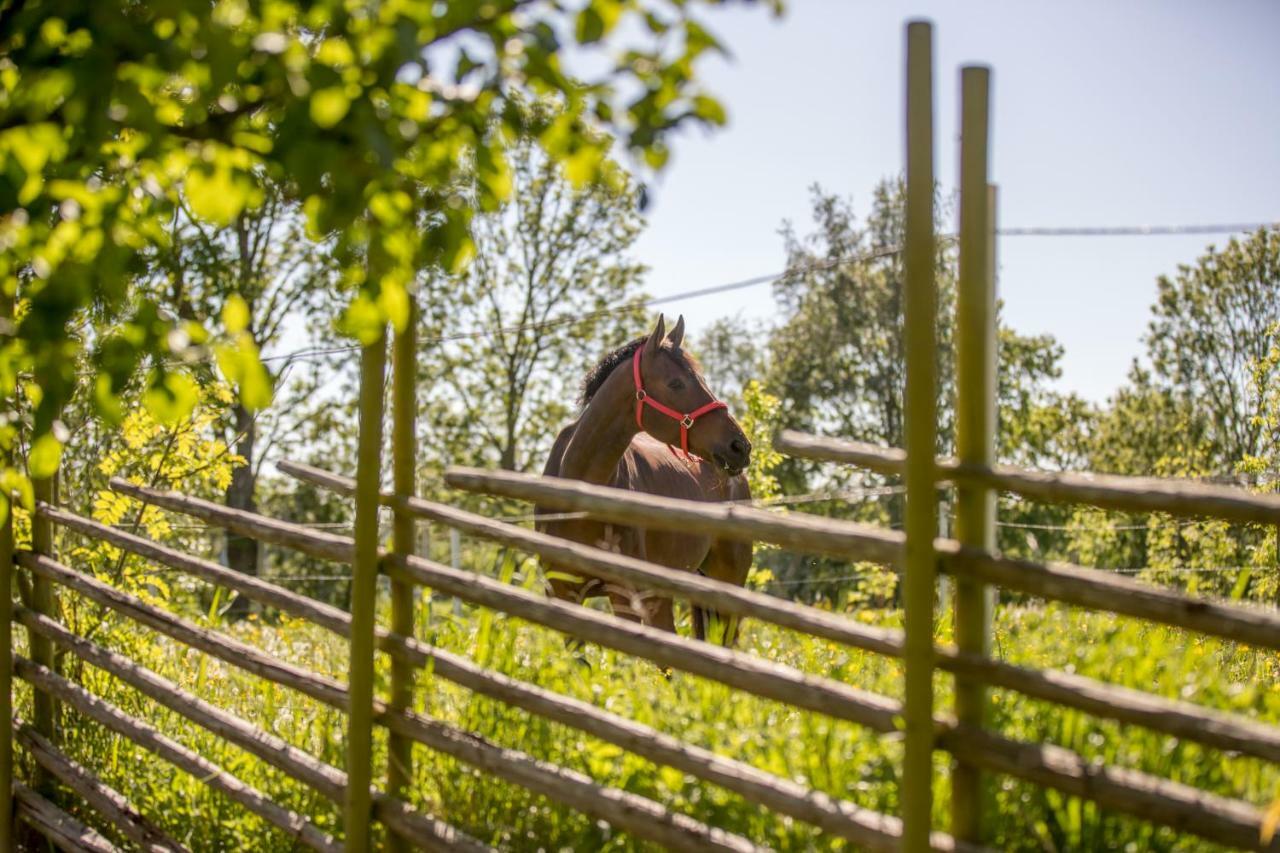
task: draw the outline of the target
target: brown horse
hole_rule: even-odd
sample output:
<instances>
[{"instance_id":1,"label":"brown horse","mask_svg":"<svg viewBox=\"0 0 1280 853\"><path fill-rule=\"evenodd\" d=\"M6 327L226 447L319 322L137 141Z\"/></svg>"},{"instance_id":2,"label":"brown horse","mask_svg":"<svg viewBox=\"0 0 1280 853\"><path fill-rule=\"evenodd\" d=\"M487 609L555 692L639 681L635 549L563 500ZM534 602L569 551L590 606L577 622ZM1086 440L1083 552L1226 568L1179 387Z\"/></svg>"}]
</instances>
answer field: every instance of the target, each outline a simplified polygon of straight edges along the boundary
<instances>
[{"instance_id":1,"label":"brown horse","mask_svg":"<svg viewBox=\"0 0 1280 853\"><path fill-rule=\"evenodd\" d=\"M751 446L740 426L709 390L694 359L682 349L684 322L682 316L668 336L661 315L652 334L629 342L603 358L583 381L581 414L558 434L543 474L662 496L702 501L737 501L751 497L743 471L749 463ZM752 562L751 543L714 539L698 534L648 530L584 519L540 521L538 529L553 535L738 585L744 584ZM552 563L544 565L551 596L579 604L591 596L607 595L616 616L675 632L673 602L669 596L577 573ZM736 638L737 622L694 606L692 616L695 637L706 640L709 624L721 625L712 638L730 646Z\"/></svg>"}]
</instances>

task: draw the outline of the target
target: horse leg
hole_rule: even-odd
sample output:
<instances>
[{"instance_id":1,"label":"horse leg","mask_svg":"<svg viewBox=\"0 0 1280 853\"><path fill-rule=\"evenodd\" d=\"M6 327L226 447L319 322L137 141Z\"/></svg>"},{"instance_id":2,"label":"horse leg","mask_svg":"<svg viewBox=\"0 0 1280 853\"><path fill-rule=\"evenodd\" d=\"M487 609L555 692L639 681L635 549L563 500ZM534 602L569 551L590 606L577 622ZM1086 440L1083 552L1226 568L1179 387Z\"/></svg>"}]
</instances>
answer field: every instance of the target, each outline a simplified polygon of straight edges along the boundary
<instances>
[{"instance_id":1,"label":"horse leg","mask_svg":"<svg viewBox=\"0 0 1280 853\"><path fill-rule=\"evenodd\" d=\"M698 572L706 577L740 586L745 584L752 562L752 547L750 543L725 540L717 540L713 543ZM736 642L740 619L733 615L725 615L711 608L694 605L692 609L692 622L695 637L700 640L707 640L731 648Z\"/></svg>"}]
</instances>

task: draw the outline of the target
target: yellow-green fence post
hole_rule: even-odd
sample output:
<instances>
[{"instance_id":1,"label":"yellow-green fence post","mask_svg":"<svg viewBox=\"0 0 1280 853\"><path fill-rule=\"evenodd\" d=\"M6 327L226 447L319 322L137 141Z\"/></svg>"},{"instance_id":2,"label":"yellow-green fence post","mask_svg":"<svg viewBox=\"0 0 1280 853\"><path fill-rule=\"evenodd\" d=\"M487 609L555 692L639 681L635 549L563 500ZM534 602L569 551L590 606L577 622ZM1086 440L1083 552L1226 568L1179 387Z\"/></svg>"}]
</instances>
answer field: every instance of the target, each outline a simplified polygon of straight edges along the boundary
<instances>
[{"instance_id":1,"label":"yellow-green fence post","mask_svg":"<svg viewBox=\"0 0 1280 853\"><path fill-rule=\"evenodd\" d=\"M14 849L13 803L12 664L13 556L13 494L7 491L4 495L5 516L0 525L0 729L0 809L0 852ZM0 321L6 328L6 335L13 321L13 297L0 290ZM11 446L0 447L0 472L12 466L14 459ZM6 417L11 417L15 410L13 399L7 399L1 409Z\"/></svg>"},{"instance_id":2,"label":"yellow-green fence post","mask_svg":"<svg viewBox=\"0 0 1280 853\"><path fill-rule=\"evenodd\" d=\"M994 281L992 211L994 190L988 183L990 70L985 67L966 67L961 70L961 107L959 269L956 316L956 449L960 463L987 466L993 463L996 422L996 327ZM954 586L954 629L956 646L963 652L986 657L989 651L991 626L990 587L972 578L957 577ZM978 843L983 840L984 776L973 766L955 759L952 769L951 830L956 839ZM963 481L957 487L955 536L964 544L988 550L995 546L995 492L985 486ZM955 712L960 724L982 728L987 718L987 692L980 680L957 675L955 681Z\"/></svg>"},{"instance_id":3,"label":"yellow-green fence post","mask_svg":"<svg viewBox=\"0 0 1280 853\"><path fill-rule=\"evenodd\" d=\"M376 596L379 567L379 532L378 525L386 354L385 326L375 341L362 348L355 506L354 554L352 574L350 657L348 672L349 708L347 732L347 762L348 784L345 807L346 850L350 853L367 853L370 849L372 761Z\"/></svg>"},{"instance_id":4,"label":"yellow-green fence post","mask_svg":"<svg viewBox=\"0 0 1280 853\"><path fill-rule=\"evenodd\" d=\"M33 722L37 731L55 744L59 743L58 702L46 692L36 689L34 693L33 708ZM52 580L31 572L32 609L51 619L59 619L56 595ZM55 557L53 524L45 515L33 515L31 521L32 551L50 558ZM53 645L50 640L30 632L28 638L32 661L57 673L58 668ZM34 497L37 503L56 505L56 475L32 480ZM35 787L47 798L52 799L57 796L56 780L44 767L36 766L34 779Z\"/></svg>"},{"instance_id":5,"label":"yellow-green fence post","mask_svg":"<svg viewBox=\"0 0 1280 853\"><path fill-rule=\"evenodd\" d=\"M392 440L394 493L401 498L413 497L415 492L416 466L416 332L417 318L416 302L411 298L409 316L405 326L395 334L393 349L393 413ZM403 798L413 780L412 740L392 733L389 738L387 788L390 796ZM414 632L414 591L412 585L394 579L391 585L391 631L410 638ZM397 658L392 661L390 706L407 710L412 704L414 684L414 666ZM393 521L393 550L397 555L408 556L415 551L415 521L413 516L397 505ZM411 848L404 840L392 834L389 839L391 850L406 851Z\"/></svg>"},{"instance_id":6,"label":"yellow-green fence post","mask_svg":"<svg viewBox=\"0 0 1280 853\"><path fill-rule=\"evenodd\" d=\"M935 590L935 557L933 541L938 528L935 484L937 355L935 269L932 61L932 26L919 21L908 24L906 42L906 209L904 259L904 337L906 346L905 445L907 451L904 573L902 598L905 612L905 674L904 707L905 737L901 789L904 851L919 851L929 849L932 805L933 695L933 613Z\"/></svg>"}]
</instances>

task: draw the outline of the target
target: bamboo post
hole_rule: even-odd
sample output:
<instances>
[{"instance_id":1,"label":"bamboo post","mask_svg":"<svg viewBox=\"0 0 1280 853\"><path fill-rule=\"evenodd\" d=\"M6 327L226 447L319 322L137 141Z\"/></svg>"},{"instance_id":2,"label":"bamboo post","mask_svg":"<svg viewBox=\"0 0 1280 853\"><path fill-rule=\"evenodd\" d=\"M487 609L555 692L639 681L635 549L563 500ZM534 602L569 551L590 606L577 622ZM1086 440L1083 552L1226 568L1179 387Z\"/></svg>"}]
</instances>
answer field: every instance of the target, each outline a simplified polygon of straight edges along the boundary
<instances>
[{"instance_id":1,"label":"bamboo post","mask_svg":"<svg viewBox=\"0 0 1280 853\"><path fill-rule=\"evenodd\" d=\"M33 702L33 722L37 731L55 745L59 743L57 719L58 715L58 703L53 697L41 691L35 691ZM32 608L41 614L56 620L58 616L56 597L53 585L48 579L33 574L31 578ZM36 515L32 519L32 550L38 554L54 558L53 525L48 518ZM32 661L58 673L53 645L46 638L31 636L29 640ZM35 501L56 506L55 494L56 485L54 477L34 479L32 483ZM36 767L34 780L36 791L53 800L57 795L54 777L42 768Z\"/></svg>"},{"instance_id":2,"label":"bamboo post","mask_svg":"<svg viewBox=\"0 0 1280 853\"><path fill-rule=\"evenodd\" d=\"M961 70L961 109L959 263L956 324L956 448L960 464L993 465L996 424L996 329L993 260L992 203L995 191L988 183L988 152L990 69L972 65ZM957 576L954 589L954 639L960 651L988 657L991 622L990 588L973 577ZM963 544L989 551L995 547L995 491L966 479L957 484L955 537ZM957 839L977 843L983 839L984 779L976 767L956 758L952 766L951 829ZM957 675L955 683L955 712L960 723L982 729L986 721L987 692L981 680Z\"/></svg>"},{"instance_id":3,"label":"bamboo post","mask_svg":"<svg viewBox=\"0 0 1280 853\"><path fill-rule=\"evenodd\" d=\"M393 345L393 432L392 439L394 494L408 498L415 497L416 451L416 338L417 316L416 304L411 297L409 316L403 329L396 332ZM412 739L393 732L389 737L387 783L387 792L391 797L405 799L404 794L413 782ZM414 635L414 585L393 578L391 585L391 631L406 638ZM405 659L393 658L391 665L390 707L397 710L412 710L415 667ZM393 518L393 549L395 554L406 557L415 554L415 517L402 508L396 508ZM389 839L389 848L396 852L411 849L404 839L392 832Z\"/></svg>"},{"instance_id":4,"label":"bamboo post","mask_svg":"<svg viewBox=\"0 0 1280 853\"><path fill-rule=\"evenodd\" d=\"M905 444L907 455L905 477L906 495L903 597L905 682L904 699L905 744L901 788L904 851L929 850L932 803L933 697L933 619L935 572L933 542L937 529L934 458L936 451L936 324L932 72L932 26L916 20L908 25L906 43L906 209L904 263L904 335L906 347Z\"/></svg>"},{"instance_id":5,"label":"bamboo post","mask_svg":"<svg viewBox=\"0 0 1280 853\"><path fill-rule=\"evenodd\" d=\"M359 430L352 575L350 659L348 673L350 697L347 738L347 761L348 783L345 807L346 850L352 853L368 853L370 848L373 706L377 574L379 569L378 527L386 337L384 328L375 341L364 346L361 353L361 376L359 400Z\"/></svg>"},{"instance_id":6,"label":"bamboo post","mask_svg":"<svg viewBox=\"0 0 1280 853\"><path fill-rule=\"evenodd\" d=\"M13 495L8 491L4 496L6 508L5 516L0 525L0 809L0 851L14 850L13 815L13 789L12 674L13 550ZM13 298L0 288L0 324L7 335L13 321ZM11 446L0 447L0 472L13 465L13 455ZM9 400L7 405L0 407L10 418L15 409Z\"/></svg>"}]
</instances>

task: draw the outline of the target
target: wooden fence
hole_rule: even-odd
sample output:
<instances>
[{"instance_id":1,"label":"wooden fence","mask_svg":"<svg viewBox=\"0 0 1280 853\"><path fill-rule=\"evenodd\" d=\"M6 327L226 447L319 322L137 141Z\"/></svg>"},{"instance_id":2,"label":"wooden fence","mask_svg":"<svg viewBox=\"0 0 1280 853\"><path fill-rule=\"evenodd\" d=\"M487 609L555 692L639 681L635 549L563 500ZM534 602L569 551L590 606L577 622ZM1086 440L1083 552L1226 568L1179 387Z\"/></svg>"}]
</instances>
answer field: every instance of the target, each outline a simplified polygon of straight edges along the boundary
<instances>
[{"instance_id":1,"label":"wooden fence","mask_svg":"<svg viewBox=\"0 0 1280 853\"><path fill-rule=\"evenodd\" d=\"M58 507L51 481L38 482L31 549L14 552L11 524L0 530L0 570L19 592L19 604L1 595L0 630L22 625L30 654L0 660L0 691L11 719L13 675L36 689L31 721L13 720L0 737L0 797L14 803L12 819L0 820L4 848L21 821L68 850L113 850L112 842L60 808L61 799L76 796L119 838L146 850L184 849L134 805L60 750L59 718L69 726L93 722L153 753L313 849L364 851L381 837L390 849L489 849L443 820L408 806L416 744L579 810L636 837L676 850L752 850L758 842L709 826L662 804L414 712L413 695L437 677L722 787L753 803L869 849L979 849L989 836L982 793L996 775L1011 776L1222 844L1264 849L1257 807L1137 771L1093 762L1063 747L1014 741L988 726L989 690L999 688L1211 747L1280 763L1280 730L1242 717L1064 672L1021 667L990 657L991 593L995 586L1280 651L1280 615L1154 588L1095 569L1010 559L994 551L994 494L1004 490L1040 500L1081 502L1114 509L1280 524L1280 499L1227 488L1126 478L1037 473L994 465L995 394L994 195L987 178L988 70L962 70L960 268L957 320L957 459L935 460L936 414L931 31L915 22L907 33L907 448L886 449L789 432L776 445L796 457L857 465L906 480L905 533L797 513L664 499L572 482L494 471L451 469L445 477L454 487L650 528L691 531L899 567L904 575L905 630L871 628L849 618L552 536L415 496L414 322L393 338L390 492L380 491L386 338L363 348L359 445L355 479L292 462L279 465L286 474L355 499L355 537L347 538L161 489L112 480L119 493L252 539L353 567L350 613ZM493 671L415 638L413 594L420 586L747 692L906 739L898 815L879 814L589 704ZM900 701L750 654L677 636L540 595L414 554L415 524L437 523L592 574L904 661L906 699ZM72 632L58 619L61 594L91 601L188 647L346 714L346 766L336 767L202 699L128 658ZM90 538L310 622L350 642L346 683L291 664L221 632L201 626L61 562L54 548L56 528ZM106 673L343 808L341 839L67 677L61 663L68 655ZM953 757L950 832L931 828L933 758L938 749ZM935 647L936 572L954 578L955 646ZM938 485L947 480L957 485L955 539L937 539ZM932 681L939 670L955 678L955 708L936 708ZM391 620L385 628L374 618L378 574L390 578ZM12 778L15 740L38 770L25 784ZM374 768L373 732L380 725L389 735L385 776ZM379 507L390 507L394 521L390 550L379 548ZM390 693L375 696L375 657L390 659Z\"/></svg>"}]
</instances>

